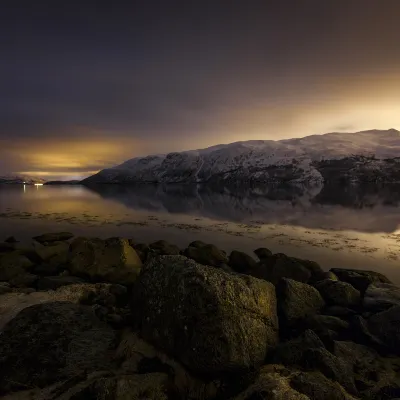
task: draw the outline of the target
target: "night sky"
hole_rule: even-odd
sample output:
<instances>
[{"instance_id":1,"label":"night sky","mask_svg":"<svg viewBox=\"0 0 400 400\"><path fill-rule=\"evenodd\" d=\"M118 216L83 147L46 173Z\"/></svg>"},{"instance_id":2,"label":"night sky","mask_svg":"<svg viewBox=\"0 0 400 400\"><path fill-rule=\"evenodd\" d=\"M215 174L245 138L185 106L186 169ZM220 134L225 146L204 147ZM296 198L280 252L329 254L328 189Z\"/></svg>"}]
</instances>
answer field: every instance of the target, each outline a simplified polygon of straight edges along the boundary
<instances>
[{"instance_id":1,"label":"night sky","mask_svg":"<svg viewBox=\"0 0 400 400\"><path fill-rule=\"evenodd\" d=\"M206 147L214 144L253 139L279 139L336 131L400 128L400 0L269 0L127 1L122 2L56 1L34 1L2 0L0 12L0 173L20 173L66 179L82 177L135 156Z\"/></svg>"}]
</instances>

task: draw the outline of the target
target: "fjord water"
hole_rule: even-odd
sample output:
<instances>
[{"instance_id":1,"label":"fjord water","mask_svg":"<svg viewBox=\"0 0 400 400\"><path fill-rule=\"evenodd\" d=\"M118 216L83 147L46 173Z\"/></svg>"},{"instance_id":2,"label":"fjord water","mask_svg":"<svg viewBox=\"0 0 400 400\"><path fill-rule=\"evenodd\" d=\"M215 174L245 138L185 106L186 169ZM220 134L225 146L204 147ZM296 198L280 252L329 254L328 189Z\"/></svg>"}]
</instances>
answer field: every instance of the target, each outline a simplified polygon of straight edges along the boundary
<instances>
[{"instance_id":1,"label":"fjord water","mask_svg":"<svg viewBox=\"0 0 400 400\"><path fill-rule=\"evenodd\" d=\"M384 273L392 280L400 283L400 187L395 185L377 186L326 186L320 187L294 186L220 187L216 188L204 186L104 185L89 187L77 185L45 186L3 185L0 189L0 241L12 234L23 243L29 241L31 237L44 232L66 230L78 235L102 237L121 236L133 239L137 242L148 242L163 239L183 247L195 239L211 243L227 251L235 249L250 252L259 247L269 247L272 251L317 261L325 270L333 267L371 269Z\"/></svg>"}]
</instances>

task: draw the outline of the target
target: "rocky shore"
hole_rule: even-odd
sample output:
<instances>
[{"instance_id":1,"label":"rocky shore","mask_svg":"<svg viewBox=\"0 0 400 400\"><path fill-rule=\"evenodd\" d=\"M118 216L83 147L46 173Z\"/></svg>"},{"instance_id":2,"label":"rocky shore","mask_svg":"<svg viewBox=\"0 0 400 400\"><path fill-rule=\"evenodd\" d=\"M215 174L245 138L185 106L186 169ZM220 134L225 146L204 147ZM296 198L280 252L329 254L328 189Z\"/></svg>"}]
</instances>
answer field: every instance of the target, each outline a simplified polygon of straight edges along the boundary
<instances>
[{"instance_id":1,"label":"rocky shore","mask_svg":"<svg viewBox=\"0 0 400 400\"><path fill-rule=\"evenodd\" d=\"M379 272L335 268L326 272L315 262L273 253L265 248L256 249L254 257L236 250L228 254L213 245L197 241L182 249L165 241L143 244L131 239L111 238L106 240L76 237L66 231L36 236L28 247L11 237L0 243L0 397L11 400L88 400L185 399L201 400L216 399L249 400L265 399L286 400L337 400L370 399L379 400L400 398L400 289Z\"/></svg>"}]
</instances>

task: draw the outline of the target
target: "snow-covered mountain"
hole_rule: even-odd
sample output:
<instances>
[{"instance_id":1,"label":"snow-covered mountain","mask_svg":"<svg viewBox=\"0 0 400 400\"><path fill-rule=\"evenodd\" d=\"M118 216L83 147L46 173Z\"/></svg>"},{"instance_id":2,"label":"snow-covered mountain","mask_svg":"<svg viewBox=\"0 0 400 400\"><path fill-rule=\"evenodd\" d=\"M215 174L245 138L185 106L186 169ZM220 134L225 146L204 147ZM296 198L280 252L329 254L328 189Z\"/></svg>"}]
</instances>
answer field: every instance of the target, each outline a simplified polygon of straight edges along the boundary
<instances>
[{"instance_id":1,"label":"snow-covered mountain","mask_svg":"<svg viewBox=\"0 0 400 400\"><path fill-rule=\"evenodd\" d=\"M45 183L45 180L40 178L33 177L20 175L8 175L4 176L0 176L0 184L25 184L32 185L36 183L43 184Z\"/></svg>"},{"instance_id":2,"label":"snow-covered mountain","mask_svg":"<svg viewBox=\"0 0 400 400\"><path fill-rule=\"evenodd\" d=\"M373 130L354 133L331 133L277 141L267 140L246 141L214 146L204 149L134 158L114 167L105 169L81 182L88 184L93 183L126 183L143 182L166 183L188 183L219 182L228 183L251 182L266 182L315 183L333 180L364 181L400 181L400 132L394 129L388 130Z\"/></svg>"}]
</instances>

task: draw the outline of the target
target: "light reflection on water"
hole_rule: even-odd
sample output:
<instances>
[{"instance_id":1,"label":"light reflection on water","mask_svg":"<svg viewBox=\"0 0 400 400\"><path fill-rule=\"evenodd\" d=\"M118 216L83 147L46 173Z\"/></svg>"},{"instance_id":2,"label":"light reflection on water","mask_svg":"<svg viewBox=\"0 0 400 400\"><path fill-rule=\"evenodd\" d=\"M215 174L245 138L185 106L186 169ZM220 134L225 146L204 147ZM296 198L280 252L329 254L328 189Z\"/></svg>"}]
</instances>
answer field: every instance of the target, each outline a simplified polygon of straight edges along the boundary
<instances>
[{"instance_id":1,"label":"light reflection on water","mask_svg":"<svg viewBox=\"0 0 400 400\"><path fill-rule=\"evenodd\" d=\"M399 261L400 249L400 191L397 186L377 187L325 187L320 190L304 187L280 187L232 188L186 187L173 186L163 187L151 185L133 186L105 185L89 188L82 186L43 186L5 185L0 188L0 234L5 237L11 235L24 239L49 230L69 230L77 234L104 237L117 235L137 238L138 242L165 239L183 246L196 239L212 242L229 251L234 248L250 251L261 246L269 247L275 252L284 252L292 255L316 260L325 268L337 266L373 269L379 269L395 280L400 281Z\"/></svg>"}]
</instances>

